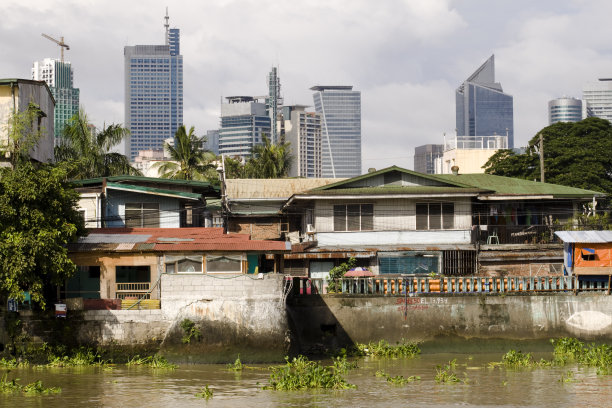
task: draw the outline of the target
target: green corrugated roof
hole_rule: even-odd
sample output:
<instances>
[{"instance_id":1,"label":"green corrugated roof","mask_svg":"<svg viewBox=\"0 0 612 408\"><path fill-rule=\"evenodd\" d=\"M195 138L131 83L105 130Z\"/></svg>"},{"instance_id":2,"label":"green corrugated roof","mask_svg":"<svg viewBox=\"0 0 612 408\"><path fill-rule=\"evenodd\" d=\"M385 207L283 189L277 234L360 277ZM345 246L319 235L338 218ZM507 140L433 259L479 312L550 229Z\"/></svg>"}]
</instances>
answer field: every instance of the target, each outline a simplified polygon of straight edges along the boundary
<instances>
[{"instance_id":1,"label":"green corrugated roof","mask_svg":"<svg viewBox=\"0 0 612 408\"><path fill-rule=\"evenodd\" d=\"M123 175L121 176L111 176L106 178L108 182L114 182L118 183L127 182L155 183L179 186L188 186L200 188L207 188L212 191L218 192L220 187L214 186L208 182L189 180L168 179L138 176ZM72 183L79 186L89 186L103 183L103 178L98 178L79 180L73 180Z\"/></svg>"},{"instance_id":2,"label":"green corrugated roof","mask_svg":"<svg viewBox=\"0 0 612 408\"><path fill-rule=\"evenodd\" d=\"M577 198L582 197L589 198L594 196L605 196L605 193L554 184L537 182L528 180L500 176L487 174L460 174L456 175L448 174L443 175L436 175L435 177L441 180L450 181L457 181L463 184L486 190L493 190L495 195L551 195L557 198Z\"/></svg>"},{"instance_id":3,"label":"green corrugated roof","mask_svg":"<svg viewBox=\"0 0 612 408\"><path fill-rule=\"evenodd\" d=\"M178 198L182 198L194 200L198 200L201 198L201 194L185 192L182 192L174 190L168 190L149 187L119 183L107 182L107 188L123 190L138 192L155 195L169 196Z\"/></svg>"},{"instance_id":4,"label":"green corrugated roof","mask_svg":"<svg viewBox=\"0 0 612 408\"><path fill-rule=\"evenodd\" d=\"M311 192L334 189L340 186L353 183L358 181L394 171L398 171L402 173L408 174L422 178L431 180L447 184L451 186L460 187L470 187L472 186L465 185L458 181L450 180L442 180L433 175L421 173L395 166L390 166L390 167L351 178L338 182L326 185L310 190Z\"/></svg>"},{"instance_id":5,"label":"green corrugated roof","mask_svg":"<svg viewBox=\"0 0 612 408\"><path fill-rule=\"evenodd\" d=\"M385 187L367 187L345 188L339 188L328 190L312 189L306 195L365 195L390 195L395 194L416 195L439 194L459 194L463 193L476 195L491 190L486 190L470 187L459 187L419 186L389 186Z\"/></svg>"}]
</instances>

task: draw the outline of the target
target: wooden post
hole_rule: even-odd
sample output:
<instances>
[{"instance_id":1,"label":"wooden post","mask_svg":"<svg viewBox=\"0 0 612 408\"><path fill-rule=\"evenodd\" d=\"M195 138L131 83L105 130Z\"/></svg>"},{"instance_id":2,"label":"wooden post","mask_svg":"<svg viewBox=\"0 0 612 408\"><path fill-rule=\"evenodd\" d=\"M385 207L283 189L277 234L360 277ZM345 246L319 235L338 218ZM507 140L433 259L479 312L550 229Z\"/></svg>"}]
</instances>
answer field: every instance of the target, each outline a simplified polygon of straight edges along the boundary
<instances>
[{"instance_id":1,"label":"wooden post","mask_svg":"<svg viewBox=\"0 0 612 408\"><path fill-rule=\"evenodd\" d=\"M544 160L543 139L543 137L541 133L539 135L539 148L540 168L541 182L544 183L545 181Z\"/></svg>"}]
</instances>

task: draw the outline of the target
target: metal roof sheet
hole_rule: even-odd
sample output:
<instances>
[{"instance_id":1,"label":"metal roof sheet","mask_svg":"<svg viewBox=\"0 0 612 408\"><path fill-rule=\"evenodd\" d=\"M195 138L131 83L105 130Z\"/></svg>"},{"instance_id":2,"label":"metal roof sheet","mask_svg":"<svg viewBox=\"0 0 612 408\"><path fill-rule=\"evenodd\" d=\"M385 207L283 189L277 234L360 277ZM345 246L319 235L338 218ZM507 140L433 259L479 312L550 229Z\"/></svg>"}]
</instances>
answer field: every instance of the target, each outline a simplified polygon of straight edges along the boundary
<instances>
[{"instance_id":1,"label":"metal roof sheet","mask_svg":"<svg viewBox=\"0 0 612 408\"><path fill-rule=\"evenodd\" d=\"M81 244L89 244L112 243L118 244L123 243L137 243L146 242L152 235L127 234L103 233L91 233L85 237L79 238L78 243Z\"/></svg>"},{"instance_id":2,"label":"metal roof sheet","mask_svg":"<svg viewBox=\"0 0 612 408\"><path fill-rule=\"evenodd\" d=\"M612 242L612 231L607 230L605 231L556 231L555 234L563 241L569 243L605 243Z\"/></svg>"},{"instance_id":3,"label":"metal roof sheet","mask_svg":"<svg viewBox=\"0 0 612 408\"><path fill-rule=\"evenodd\" d=\"M201 194L162 189L150 187L135 185L109 182L107 185L107 189L111 189L123 191L127 191L153 195L164 196L178 198L192 200L196 201L202 198Z\"/></svg>"},{"instance_id":4,"label":"metal roof sheet","mask_svg":"<svg viewBox=\"0 0 612 408\"><path fill-rule=\"evenodd\" d=\"M275 199L286 199L295 194L340 181L346 179L334 178L297 178L293 179L226 179L226 186L228 199L251 199L260 198Z\"/></svg>"}]
</instances>

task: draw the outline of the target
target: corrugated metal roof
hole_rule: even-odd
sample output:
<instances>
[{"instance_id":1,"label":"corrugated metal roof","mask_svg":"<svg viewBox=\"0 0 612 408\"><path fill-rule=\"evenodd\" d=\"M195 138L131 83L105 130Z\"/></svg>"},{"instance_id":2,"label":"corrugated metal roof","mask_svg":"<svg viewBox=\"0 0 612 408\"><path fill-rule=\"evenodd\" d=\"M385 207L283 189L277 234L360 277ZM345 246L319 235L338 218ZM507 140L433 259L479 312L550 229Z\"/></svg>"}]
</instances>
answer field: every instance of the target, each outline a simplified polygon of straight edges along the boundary
<instances>
[{"instance_id":1,"label":"corrugated metal roof","mask_svg":"<svg viewBox=\"0 0 612 408\"><path fill-rule=\"evenodd\" d=\"M485 190L475 188L449 187L431 186L389 186L385 187L368 187L346 188L342 188L326 190L313 190L304 195L309 196L362 195L391 195L395 194L402 195L422 195L455 194L468 194L477 195Z\"/></svg>"},{"instance_id":2,"label":"corrugated metal roof","mask_svg":"<svg viewBox=\"0 0 612 408\"><path fill-rule=\"evenodd\" d=\"M113 243L117 244L120 243L134 243L145 242L152 236L148 234L131 234L101 233L94 233L90 232L89 236L79 238L78 243L81 244Z\"/></svg>"},{"instance_id":3,"label":"corrugated metal roof","mask_svg":"<svg viewBox=\"0 0 612 408\"><path fill-rule=\"evenodd\" d=\"M281 199L286 199L295 194L306 191L329 184L341 181L346 179L334 178L297 178L293 179L226 179L226 186L228 199L272 199L276 198Z\"/></svg>"},{"instance_id":4,"label":"corrugated metal roof","mask_svg":"<svg viewBox=\"0 0 612 408\"><path fill-rule=\"evenodd\" d=\"M569 243L605 243L612 242L612 231L558 231L554 233L563 241Z\"/></svg>"},{"instance_id":5,"label":"corrugated metal roof","mask_svg":"<svg viewBox=\"0 0 612 408\"><path fill-rule=\"evenodd\" d=\"M111 189L123 191L127 191L140 193L154 195L172 197L184 199L192 200L196 201L202 198L201 194L162 189L150 187L142 186L120 183L116 183L109 182L107 185L107 189Z\"/></svg>"},{"instance_id":6,"label":"corrugated metal roof","mask_svg":"<svg viewBox=\"0 0 612 408\"><path fill-rule=\"evenodd\" d=\"M449 174L435 176L438 178L445 181L454 181L482 189L495 191L495 195L551 195L557 198L570 197L583 197L604 196L605 194L600 192L548 183L544 183L521 179L487 174L459 174L457 175Z\"/></svg>"}]
</instances>

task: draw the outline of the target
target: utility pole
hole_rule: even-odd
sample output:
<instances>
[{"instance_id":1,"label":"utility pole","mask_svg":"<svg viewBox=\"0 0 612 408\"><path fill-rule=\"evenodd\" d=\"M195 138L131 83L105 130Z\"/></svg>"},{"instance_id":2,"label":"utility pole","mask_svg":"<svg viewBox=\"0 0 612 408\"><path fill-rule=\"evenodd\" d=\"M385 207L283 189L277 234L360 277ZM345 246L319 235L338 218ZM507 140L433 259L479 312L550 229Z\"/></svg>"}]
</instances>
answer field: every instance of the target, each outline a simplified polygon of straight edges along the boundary
<instances>
[{"instance_id":1,"label":"utility pole","mask_svg":"<svg viewBox=\"0 0 612 408\"><path fill-rule=\"evenodd\" d=\"M539 150L540 166L540 170L541 182L543 183L545 182L544 161L543 139L543 137L541 133L539 135Z\"/></svg>"}]
</instances>

